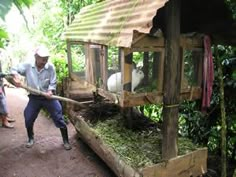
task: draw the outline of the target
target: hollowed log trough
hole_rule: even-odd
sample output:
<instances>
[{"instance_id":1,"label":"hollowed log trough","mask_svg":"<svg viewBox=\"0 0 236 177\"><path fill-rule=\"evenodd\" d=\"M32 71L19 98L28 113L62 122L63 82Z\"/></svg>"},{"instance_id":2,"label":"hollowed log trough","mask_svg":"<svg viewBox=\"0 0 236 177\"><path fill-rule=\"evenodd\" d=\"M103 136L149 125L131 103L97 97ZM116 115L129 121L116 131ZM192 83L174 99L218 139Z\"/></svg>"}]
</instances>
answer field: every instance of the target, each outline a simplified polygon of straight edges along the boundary
<instances>
[{"instance_id":1,"label":"hollowed log trough","mask_svg":"<svg viewBox=\"0 0 236 177\"><path fill-rule=\"evenodd\" d=\"M85 121L83 117L77 114L74 110L70 109L69 112L70 119L80 137L85 143L89 145L92 150L108 165L118 177L197 177L202 175L207 172L207 148L201 148L184 155L173 158L151 166L143 167L145 168L136 169L127 164L112 148L105 144L102 138L98 135L96 133L93 128L89 126L89 124Z\"/></svg>"}]
</instances>

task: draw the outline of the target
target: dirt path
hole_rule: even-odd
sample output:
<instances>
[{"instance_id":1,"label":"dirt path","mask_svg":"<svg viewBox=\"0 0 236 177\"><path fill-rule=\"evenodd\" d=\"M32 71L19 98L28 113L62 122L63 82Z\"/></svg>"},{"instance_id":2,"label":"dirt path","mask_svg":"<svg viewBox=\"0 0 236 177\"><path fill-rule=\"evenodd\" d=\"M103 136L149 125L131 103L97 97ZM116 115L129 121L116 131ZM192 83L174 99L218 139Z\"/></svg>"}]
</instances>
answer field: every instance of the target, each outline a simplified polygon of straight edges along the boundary
<instances>
[{"instance_id":1,"label":"dirt path","mask_svg":"<svg viewBox=\"0 0 236 177\"><path fill-rule=\"evenodd\" d=\"M23 111L28 99L24 90L17 88L6 88L7 98L10 116L16 119L15 125L15 129L8 129L0 127L0 177L116 177L105 164L91 151L89 147L85 144L77 137L76 132L72 124L68 124L69 134L69 138L72 145L72 150L68 151L63 150L62 141L59 129L56 128L50 119L41 114L36 121L35 126L35 144L30 150L24 146L27 139L26 131L24 125Z\"/></svg>"}]
</instances>

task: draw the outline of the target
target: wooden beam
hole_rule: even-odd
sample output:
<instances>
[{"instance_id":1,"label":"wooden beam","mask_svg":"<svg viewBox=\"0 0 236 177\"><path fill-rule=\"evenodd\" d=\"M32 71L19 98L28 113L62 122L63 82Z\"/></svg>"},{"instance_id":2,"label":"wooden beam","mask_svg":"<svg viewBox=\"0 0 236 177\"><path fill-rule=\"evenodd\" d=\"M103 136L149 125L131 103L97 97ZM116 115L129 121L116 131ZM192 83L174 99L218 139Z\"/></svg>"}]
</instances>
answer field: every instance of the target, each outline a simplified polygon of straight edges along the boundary
<instances>
[{"instance_id":1,"label":"wooden beam","mask_svg":"<svg viewBox=\"0 0 236 177\"><path fill-rule=\"evenodd\" d=\"M106 98L111 101L111 102L119 105L122 107L131 107L143 105L154 104L162 104L163 102L163 93L162 91L158 91L145 93L133 93L125 91L121 93L112 93L108 91L106 91L102 89L98 89L98 93L105 98ZM181 90L180 97L180 101L187 100L193 100L200 99L201 97L201 88L199 87L192 87L190 88L189 88Z\"/></svg>"}]
</instances>

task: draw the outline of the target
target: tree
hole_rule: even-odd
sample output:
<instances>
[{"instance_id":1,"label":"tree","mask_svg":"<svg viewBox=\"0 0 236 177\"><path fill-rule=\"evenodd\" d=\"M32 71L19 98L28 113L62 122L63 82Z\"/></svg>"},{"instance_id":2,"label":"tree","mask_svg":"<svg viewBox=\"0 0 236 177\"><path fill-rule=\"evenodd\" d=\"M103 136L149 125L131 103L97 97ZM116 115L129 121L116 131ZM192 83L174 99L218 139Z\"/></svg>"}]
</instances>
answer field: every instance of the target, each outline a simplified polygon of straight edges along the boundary
<instances>
[{"instance_id":1,"label":"tree","mask_svg":"<svg viewBox=\"0 0 236 177\"><path fill-rule=\"evenodd\" d=\"M32 0L1 0L0 5L0 17L4 22L6 14L9 12L13 4L14 5L15 5L19 11L20 13L23 17L27 25L27 21L25 17L23 12L23 8L24 6L28 7L32 4ZM6 31L3 27L0 26L0 48L3 48L6 40L8 39L8 35Z\"/></svg>"}]
</instances>

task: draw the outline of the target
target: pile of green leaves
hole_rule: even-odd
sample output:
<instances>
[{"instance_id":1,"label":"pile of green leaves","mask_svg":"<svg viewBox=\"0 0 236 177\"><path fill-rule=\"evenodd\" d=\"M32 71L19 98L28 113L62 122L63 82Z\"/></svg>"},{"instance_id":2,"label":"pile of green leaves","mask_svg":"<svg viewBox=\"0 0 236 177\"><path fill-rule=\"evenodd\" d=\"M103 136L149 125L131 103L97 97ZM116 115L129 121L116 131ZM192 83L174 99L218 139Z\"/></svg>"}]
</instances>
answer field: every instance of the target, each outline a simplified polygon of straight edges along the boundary
<instances>
[{"instance_id":1,"label":"pile of green leaves","mask_svg":"<svg viewBox=\"0 0 236 177\"><path fill-rule=\"evenodd\" d=\"M116 153L129 165L136 168L140 168L158 163L162 161L161 156L161 134L159 129L155 128L150 128L149 130L135 131L128 129L124 126L124 121L119 114L111 119L107 119L104 121L98 121L93 127L96 132L103 140L109 147L113 148ZM192 143L189 139L183 138L179 138L179 155L182 155L197 149L199 147Z\"/></svg>"}]
</instances>

